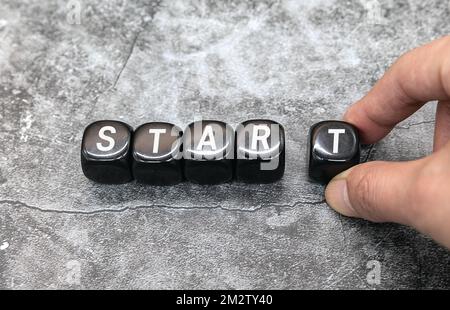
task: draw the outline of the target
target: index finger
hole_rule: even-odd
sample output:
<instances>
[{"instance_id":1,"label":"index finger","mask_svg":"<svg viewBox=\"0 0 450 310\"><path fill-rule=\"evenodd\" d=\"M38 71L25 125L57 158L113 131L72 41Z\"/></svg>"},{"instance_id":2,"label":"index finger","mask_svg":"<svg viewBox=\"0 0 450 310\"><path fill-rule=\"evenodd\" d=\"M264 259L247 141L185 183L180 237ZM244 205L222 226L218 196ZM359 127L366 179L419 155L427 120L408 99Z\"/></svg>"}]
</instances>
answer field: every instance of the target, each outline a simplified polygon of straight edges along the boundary
<instances>
[{"instance_id":1,"label":"index finger","mask_svg":"<svg viewBox=\"0 0 450 310\"><path fill-rule=\"evenodd\" d=\"M351 106L345 114L344 119L359 128L363 143L374 143L388 134L395 125L417 111L426 102L434 100L450 100L450 36L447 36L415 49L405 54L396 61L366 96Z\"/></svg>"}]
</instances>

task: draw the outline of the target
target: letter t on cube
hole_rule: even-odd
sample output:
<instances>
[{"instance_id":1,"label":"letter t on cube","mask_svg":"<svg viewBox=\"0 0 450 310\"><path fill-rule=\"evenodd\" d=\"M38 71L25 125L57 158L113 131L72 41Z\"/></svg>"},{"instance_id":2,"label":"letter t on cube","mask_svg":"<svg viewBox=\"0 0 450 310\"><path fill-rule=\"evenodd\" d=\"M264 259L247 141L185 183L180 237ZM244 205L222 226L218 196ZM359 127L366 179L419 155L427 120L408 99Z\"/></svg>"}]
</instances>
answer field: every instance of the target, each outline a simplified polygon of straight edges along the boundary
<instances>
[{"instance_id":1,"label":"letter t on cube","mask_svg":"<svg viewBox=\"0 0 450 310\"><path fill-rule=\"evenodd\" d=\"M352 125L348 123L340 121L323 121L312 126L309 133L308 148L308 170L310 178L321 183L328 183L333 177L355 165L359 164L360 160L360 144L358 130Z\"/></svg>"}]
</instances>

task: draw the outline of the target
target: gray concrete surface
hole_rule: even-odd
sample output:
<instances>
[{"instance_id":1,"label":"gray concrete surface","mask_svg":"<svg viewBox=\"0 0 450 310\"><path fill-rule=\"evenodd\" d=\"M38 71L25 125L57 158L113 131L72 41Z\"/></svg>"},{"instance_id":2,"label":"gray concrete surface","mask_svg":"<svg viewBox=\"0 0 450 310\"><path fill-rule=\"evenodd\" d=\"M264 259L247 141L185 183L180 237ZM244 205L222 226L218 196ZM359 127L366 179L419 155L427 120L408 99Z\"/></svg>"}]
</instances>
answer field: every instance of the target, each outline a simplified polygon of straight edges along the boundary
<instances>
[{"instance_id":1,"label":"gray concrete surface","mask_svg":"<svg viewBox=\"0 0 450 310\"><path fill-rule=\"evenodd\" d=\"M338 0L300 1L98 1L90 0L70 1L0 0L0 289L103 288L193 289L236 288L246 289L347 288L377 289L450 287L450 256L448 251L411 229L392 224L376 224L344 218L330 210L323 201L323 187L306 180L306 130L316 121L339 118L348 105L363 95L402 52L450 32L450 1L342 1ZM254 117L269 117L285 125L287 133L287 170L283 181L272 185L247 185L235 183L208 187L186 184L165 188L138 185L106 186L92 183L82 175L79 160L80 139L85 126L95 120L109 118L123 120L134 126L151 120L170 121L182 126L202 117L223 120L233 124ZM423 156L431 152L434 105L430 104L398 127L366 155L371 160L408 160Z\"/></svg>"}]
</instances>

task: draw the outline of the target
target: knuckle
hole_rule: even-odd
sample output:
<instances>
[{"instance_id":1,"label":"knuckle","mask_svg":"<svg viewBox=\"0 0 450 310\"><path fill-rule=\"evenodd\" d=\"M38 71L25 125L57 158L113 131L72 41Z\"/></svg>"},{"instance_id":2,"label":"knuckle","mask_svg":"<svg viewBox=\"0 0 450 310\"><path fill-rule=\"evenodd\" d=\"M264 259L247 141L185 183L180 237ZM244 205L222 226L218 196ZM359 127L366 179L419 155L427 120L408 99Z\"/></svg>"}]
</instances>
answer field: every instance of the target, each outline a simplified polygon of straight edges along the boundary
<instances>
[{"instance_id":1,"label":"knuckle","mask_svg":"<svg viewBox=\"0 0 450 310\"><path fill-rule=\"evenodd\" d=\"M427 190L428 186L424 186L425 184L432 185L430 181L433 181L426 178L424 178L419 176L417 179L412 182L411 189L411 195L413 195L413 199L410 201L412 202L410 212L413 213L412 215L418 211L421 211L424 204L425 203L430 201L430 194L431 196L430 190Z\"/></svg>"},{"instance_id":2,"label":"knuckle","mask_svg":"<svg viewBox=\"0 0 450 310\"><path fill-rule=\"evenodd\" d=\"M439 53L443 56L441 65L440 70L440 77L442 85L447 94L450 96L450 58L446 56L450 54L450 35L446 35L448 36L443 37L440 41Z\"/></svg>"},{"instance_id":3,"label":"knuckle","mask_svg":"<svg viewBox=\"0 0 450 310\"><path fill-rule=\"evenodd\" d=\"M418 227L424 226L420 223L428 222L427 218L433 213L434 204L432 203L440 195L439 191L440 187L441 178L436 175L434 166L428 164L422 167L412 182L409 193L410 193L410 197L409 220L411 226Z\"/></svg>"},{"instance_id":4,"label":"knuckle","mask_svg":"<svg viewBox=\"0 0 450 310\"><path fill-rule=\"evenodd\" d=\"M446 58L445 58L440 70L440 78L442 85L443 88L449 98L450 98L450 57ZM447 53L450 54L450 44L448 44Z\"/></svg>"},{"instance_id":5,"label":"knuckle","mask_svg":"<svg viewBox=\"0 0 450 310\"><path fill-rule=\"evenodd\" d=\"M351 174L353 174L349 185L350 190L349 194L352 205L357 213L362 217L372 221L381 221L380 217L377 213L377 209L375 205L377 201L376 192L377 184L378 180L376 170L370 167L370 165L366 165L365 169L358 169Z\"/></svg>"},{"instance_id":6,"label":"knuckle","mask_svg":"<svg viewBox=\"0 0 450 310\"><path fill-rule=\"evenodd\" d=\"M449 198L448 189L450 183L448 177L450 173L450 162L447 151L430 155L432 156L423 160L424 164L418 169L411 186L410 191L410 206L409 210L410 214L409 218L412 226L419 228L427 226L441 216L444 206L448 205Z\"/></svg>"},{"instance_id":7,"label":"knuckle","mask_svg":"<svg viewBox=\"0 0 450 310\"><path fill-rule=\"evenodd\" d=\"M446 184L445 179L448 172L443 169L443 167L447 166L448 162L441 161L441 158L436 158L439 160L428 160L418 172L417 175L412 183L411 195L413 195L414 199L415 205L421 206L429 204L429 202L434 200L442 191L442 185Z\"/></svg>"},{"instance_id":8,"label":"knuckle","mask_svg":"<svg viewBox=\"0 0 450 310\"><path fill-rule=\"evenodd\" d=\"M446 46L450 48L450 35L447 35L443 37L443 39L445 43Z\"/></svg>"}]
</instances>

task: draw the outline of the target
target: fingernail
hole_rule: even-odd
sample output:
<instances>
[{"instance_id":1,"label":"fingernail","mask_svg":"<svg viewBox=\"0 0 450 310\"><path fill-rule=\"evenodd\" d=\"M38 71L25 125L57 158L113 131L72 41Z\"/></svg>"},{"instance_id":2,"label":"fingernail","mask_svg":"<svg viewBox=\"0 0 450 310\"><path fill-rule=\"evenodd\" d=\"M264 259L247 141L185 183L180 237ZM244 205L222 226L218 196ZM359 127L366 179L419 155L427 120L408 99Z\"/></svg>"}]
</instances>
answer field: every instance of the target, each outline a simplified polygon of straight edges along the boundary
<instances>
[{"instance_id":1,"label":"fingernail","mask_svg":"<svg viewBox=\"0 0 450 310\"><path fill-rule=\"evenodd\" d=\"M349 217L355 217L356 213L350 203L347 186L347 181L346 179L352 169L348 169L335 177L331 180L326 188L325 193L325 197L327 202L329 206L339 213Z\"/></svg>"}]
</instances>

